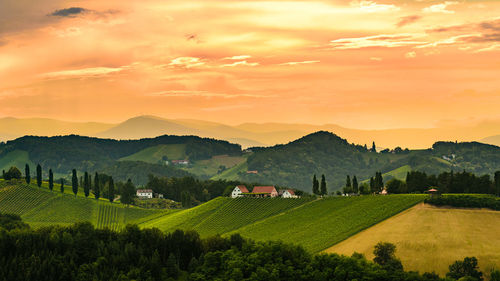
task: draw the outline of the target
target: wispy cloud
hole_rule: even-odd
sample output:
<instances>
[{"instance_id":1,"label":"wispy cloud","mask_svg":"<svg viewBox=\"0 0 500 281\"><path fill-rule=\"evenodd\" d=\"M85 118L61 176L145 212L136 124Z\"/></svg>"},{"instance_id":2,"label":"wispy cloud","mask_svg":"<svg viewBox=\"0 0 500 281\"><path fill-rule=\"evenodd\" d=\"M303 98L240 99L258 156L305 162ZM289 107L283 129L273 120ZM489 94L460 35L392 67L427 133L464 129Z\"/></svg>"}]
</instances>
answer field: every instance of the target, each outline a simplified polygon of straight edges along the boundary
<instances>
[{"instance_id":1,"label":"wispy cloud","mask_svg":"<svg viewBox=\"0 0 500 281\"><path fill-rule=\"evenodd\" d=\"M418 46L415 46L415 48L423 48L436 47L442 45L451 45L462 42L465 40L463 39L474 37L474 38L479 37L482 35L480 34L467 34L465 35L460 35L447 38L430 43Z\"/></svg>"},{"instance_id":2,"label":"wispy cloud","mask_svg":"<svg viewBox=\"0 0 500 281\"><path fill-rule=\"evenodd\" d=\"M320 61L318 60L314 60L312 61L307 61L291 62L287 62L279 64L277 65L285 65L283 66L290 65L288 66L294 65L309 64L320 63Z\"/></svg>"},{"instance_id":3,"label":"wispy cloud","mask_svg":"<svg viewBox=\"0 0 500 281\"><path fill-rule=\"evenodd\" d=\"M245 66L257 66L260 64L256 62L250 63L245 60L243 61L239 61L229 64L224 64L219 67L228 67Z\"/></svg>"},{"instance_id":4,"label":"wispy cloud","mask_svg":"<svg viewBox=\"0 0 500 281\"><path fill-rule=\"evenodd\" d=\"M356 7L360 9L361 11L370 13L381 12L394 11L398 11L401 9L400 8L392 4L381 4L377 3L374 1L360 0L362 1L356 0L350 2L351 7Z\"/></svg>"},{"instance_id":5,"label":"wispy cloud","mask_svg":"<svg viewBox=\"0 0 500 281\"><path fill-rule=\"evenodd\" d=\"M75 77L81 77L98 76L105 75L122 71L123 70L128 67L120 67L116 68L106 67L95 67L93 68L89 68L70 70L61 71L46 73L41 75L42 77L47 78L54 78Z\"/></svg>"},{"instance_id":6,"label":"wispy cloud","mask_svg":"<svg viewBox=\"0 0 500 281\"><path fill-rule=\"evenodd\" d=\"M331 48L336 49L356 49L372 47L383 47L390 48L407 46L420 45L425 44L428 42L418 41L418 38L423 36L419 34L392 34L390 35L377 35L364 37L352 38L346 38L338 39L330 41Z\"/></svg>"},{"instance_id":7,"label":"wispy cloud","mask_svg":"<svg viewBox=\"0 0 500 281\"><path fill-rule=\"evenodd\" d=\"M252 57L249 55L236 55L238 56L226 57L222 59L225 60L244 60Z\"/></svg>"},{"instance_id":8,"label":"wispy cloud","mask_svg":"<svg viewBox=\"0 0 500 281\"><path fill-rule=\"evenodd\" d=\"M402 27L416 22L422 18L421 16L417 15L413 15L409 16L401 17L400 19L396 25L398 27Z\"/></svg>"},{"instance_id":9,"label":"wispy cloud","mask_svg":"<svg viewBox=\"0 0 500 281\"><path fill-rule=\"evenodd\" d=\"M446 1L446 2L438 4L433 5L428 7L426 7L421 11L428 13L440 13L451 14L455 13L455 11L449 10L447 10L447 7L451 5L455 5L460 3L456 2L457 1Z\"/></svg>"},{"instance_id":10,"label":"wispy cloud","mask_svg":"<svg viewBox=\"0 0 500 281\"><path fill-rule=\"evenodd\" d=\"M172 67L187 68L191 68L201 66L205 64L200 58L194 57L177 57L179 58L172 59L170 63L168 65Z\"/></svg>"},{"instance_id":11,"label":"wispy cloud","mask_svg":"<svg viewBox=\"0 0 500 281\"><path fill-rule=\"evenodd\" d=\"M72 8L68 8L57 10L50 14L51 16L68 17L74 17L80 14L86 13L91 11L81 7L70 7Z\"/></svg>"},{"instance_id":12,"label":"wispy cloud","mask_svg":"<svg viewBox=\"0 0 500 281\"><path fill-rule=\"evenodd\" d=\"M409 52L405 54L405 58L409 59L416 58L417 55L416 52L412 51L413 52Z\"/></svg>"},{"instance_id":13,"label":"wispy cloud","mask_svg":"<svg viewBox=\"0 0 500 281\"><path fill-rule=\"evenodd\" d=\"M220 93L207 91L193 90L167 90L165 91L156 92L148 94L149 96L168 97L194 97L217 98L221 98L228 99L245 97L252 98L266 98L270 96L259 95L255 94L236 94Z\"/></svg>"}]
</instances>

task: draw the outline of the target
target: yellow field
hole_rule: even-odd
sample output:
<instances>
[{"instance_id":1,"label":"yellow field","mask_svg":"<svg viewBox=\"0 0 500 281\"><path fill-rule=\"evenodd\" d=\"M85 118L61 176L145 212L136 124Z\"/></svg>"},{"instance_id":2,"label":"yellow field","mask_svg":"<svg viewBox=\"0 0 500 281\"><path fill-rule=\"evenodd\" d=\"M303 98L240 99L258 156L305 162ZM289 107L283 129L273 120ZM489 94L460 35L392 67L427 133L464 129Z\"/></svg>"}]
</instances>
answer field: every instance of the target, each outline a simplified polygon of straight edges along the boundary
<instances>
[{"instance_id":1,"label":"yellow field","mask_svg":"<svg viewBox=\"0 0 500 281\"><path fill-rule=\"evenodd\" d=\"M335 252L341 254L350 255L355 251L364 254L368 259L373 259L373 246L381 241L391 242L397 246L396 254L401 260L406 270L417 270L421 272L435 272L443 275L447 272L450 264L467 256L474 256L478 258L480 267L483 272L487 272L492 268L500 268L500 211L439 208L422 204L416 206L355 235L348 239L330 248L325 252Z\"/></svg>"}]
</instances>

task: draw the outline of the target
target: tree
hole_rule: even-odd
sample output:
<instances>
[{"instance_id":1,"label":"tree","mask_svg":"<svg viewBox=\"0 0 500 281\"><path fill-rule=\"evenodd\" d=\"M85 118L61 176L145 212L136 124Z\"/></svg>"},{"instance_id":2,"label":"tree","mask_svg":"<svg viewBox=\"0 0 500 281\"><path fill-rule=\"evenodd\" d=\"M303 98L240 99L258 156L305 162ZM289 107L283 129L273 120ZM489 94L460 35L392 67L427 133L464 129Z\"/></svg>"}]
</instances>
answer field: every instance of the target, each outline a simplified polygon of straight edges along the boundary
<instances>
[{"instance_id":1,"label":"tree","mask_svg":"<svg viewBox=\"0 0 500 281\"><path fill-rule=\"evenodd\" d=\"M129 205L129 204L133 203L134 198L136 194L136 189L131 180L132 179L128 179L128 180L122 188L120 196L121 195L120 199L121 203Z\"/></svg>"},{"instance_id":2,"label":"tree","mask_svg":"<svg viewBox=\"0 0 500 281\"><path fill-rule=\"evenodd\" d=\"M99 176L97 172L96 171L94 178L94 183L93 192L96 200L98 200L100 197L100 187Z\"/></svg>"},{"instance_id":3,"label":"tree","mask_svg":"<svg viewBox=\"0 0 500 281\"><path fill-rule=\"evenodd\" d=\"M17 168L18 167L13 166L4 174L4 179L6 180L17 179L21 179L22 175L21 171Z\"/></svg>"},{"instance_id":4,"label":"tree","mask_svg":"<svg viewBox=\"0 0 500 281\"><path fill-rule=\"evenodd\" d=\"M492 270L490 274L490 281L500 281L500 270Z\"/></svg>"},{"instance_id":5,"label":"tree","mask_svg":"<svg viewBox=\"0 0 500 281\"><path fill-rule=\"evenodd\" d=\"M465 277L472 277L478 280L483 280L482 274L483 273L479 271L477 258L473 257L467 257L462 261L457 261L449 266L449 272L445 275L450 278L459 279Z\"/></svg>"},{"instance_id":6,"label":"tree","mask_svg":"<svg viewBox=\"0 0 500 281\"><path fill-rule=\"evenodd\" d=\"M494 177L494 183L496 196L500 196L500 171L496 171L498 172L495 172Z\"/></svg>"},{"instance_id":7,"label":"tree","mask_svg":"<svg viewBox=\"0 0 500 281\"><path fill-rule=\"evenodd\" d=\"M321 180L321 185L320 189L321 195L326 195L327 193L327 189L325 176L323 173Z\"/></svg>"},{"instance_id":8,"label":"tree","mask_svg":"<svg viewBox=\"0 0 500 281\"><path fill-rule=\"evenodd\" d=\"M85 197L88 197L90 192L89 177L88 173L86 171L84 174L83 185Z\"/></svg>"},{"instance_id":9,"label":"tree","mask_svg":"<svg viewBox=\"0 0 500 281\"><path fill-rule=\"evenodd\" d=\"M167 273L170 277L177 278L177 277L179 273L179 269L175 255L172 253L170 253L166 262L166 269Z\"/></svg>"},{"instance_id":10,"label":"tree","mask_svg":"<svg viewBox=\"0 0 500 281\"><path fill-rule=\"evenodd\" d=\"M376 152L376 146L374 140L372 144L371 152Z\"/></svg>"},{"instance_id":11,"label":"tree","mask_svg":"<svg viewBox=\"0 0 500 281\"><path fill-rule=\"evenodd\" d=\"M78 190L78 180L77 173L76 169L73 169L72 172L72 189L75 196L76 197Z\"/></svg>"},{"instance_id":12,"label":"tree","mask_svg":"<svg viewBox=\"0 0 500 281\"><path fill-rule=\"evenodd\" d=\"M54 185L53 173L52 169L49 169L49 188L52 193Z\"/></svg>"},{"instance_id":13,"label":"tree","mask_svg":"<svg viewBox=\"0 0 500 281\"><path fill-rule=\"evenodd\" d=\"M359 193L359 188L357 178L354 174L352 181L352 186L354 194L355 193Z\"/></svg>"},{"instance_id":14,"label":"tree","mask_svg":"<svg viewBox=\"0 0 500 281\"><path fill-rule=\"evenodd\" d=\"M371 193L375 193L375 181L373 177L371 177L370 180L369 184L370 190Z\"/></svg>"},{"instance_id":15,"label":"tree","mask_svg":"<svg viewBox=\"0 0 500 281\"><path fill-rule=\"evenodd\" d=\"M30 168L28 164L26 164L25 169L25 175L26 183L29 184L30 184L31 179L30 172Z\"/></svg>"},{"instance_id":16,"label":"tree","mask_svg":"<svg viewBox=\"0 0 500 281\"><path fill-rule=\"evenodd\" d=\"M403 193L405 192L405 183L402 181L395 178L393 178L387 182L387 192L390 193L394 194Z\"/></svg>"},{"instance_id":17,"label":"tree","mask_svg":"<svg viewBox=\"0 0 500 281\"><path fill-rule=\"evenodd\" d=\"M114 200L115 194L114 185L114 181L112 177L110 177L109 183L108 198L110 202L113 202Z\"/></svg>"},{"instance_id":18,"label":"tree","mask_svg":"<svg viewBox=\"0 0 500 281\"><path fill-rule=\"evenodd\" d=\"M36 169L37 183L38 187L41 187L42 183L42 169L40 164L38 164Z\"/></svg>"},{"instance_id":19,"label":"tree","mask_svg":"<svg viewBox=\"0 0 500 281\"><path fill-rule=\"evenodd\" d=\"M399 259L395 255L396 247L394 244L386 242L380 242L375 246L373 254L375 256L373 260L376 263L389 270L402 270L403 268L401 263Z\"/></svg>"},{"instance_id":20,"label":"tree","mask_svg":"<svg viewBox=\"0 0 500 281\"><path fill-rule=\"evenodd\" d=\"M187 191L183 191L181 195L182 200L181 201L182 206L185 208L190 208L192 205L192 198L191 194Z\"/></svg>"},{"instance_id":21,"label":"tree","mask_svg":"<svg viewBox=\"0 0 500 281\"><path fill-rule=\"evenodd\" d=\"M63 193L64 193L64 180L62 177L60 180L60 192Z\"/></svg>"},{"instance_id":22,"label":"tree","mask_svg":"<svg viewBox=\"0 0 500 281\"><path fill-rule=\"evenodd\" d=\"M318 195L319 193L319 183L317 179L315 174L314 173L313 180L313 190L312 188L313 194L314 194Z\"/></svg>"},{"instance_id":23,"label":"tree","mask_svg":"<svg viewBox=\"0 0 500 281\"><path fill-rule=\"evenodd\" d=\"M347 175L346 182L345 188L346 186L346 188L350 188L352 187L351 182L351 180L349 175Z\"/></svg>"},{"instance_id":24,"label":"tree","mask_svg":"<svg viewBox=\"0 0 500 281\"><path fill-rule=\"evenodd\" d=\"M5 174L6 174L4 169L3 171L2 169L2 178L5 179Z\"/></svg>"}]
</instances>

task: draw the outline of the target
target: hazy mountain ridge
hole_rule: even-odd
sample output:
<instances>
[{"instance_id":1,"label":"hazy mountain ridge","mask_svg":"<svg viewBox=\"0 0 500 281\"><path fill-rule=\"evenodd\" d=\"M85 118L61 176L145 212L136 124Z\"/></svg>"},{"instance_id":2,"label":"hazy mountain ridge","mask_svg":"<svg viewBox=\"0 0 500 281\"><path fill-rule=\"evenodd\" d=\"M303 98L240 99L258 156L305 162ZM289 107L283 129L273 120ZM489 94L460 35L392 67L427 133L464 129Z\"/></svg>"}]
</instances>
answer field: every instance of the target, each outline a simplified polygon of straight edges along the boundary
<instances>
[{"instance_id":1,"label":"hazy mountain ridge","mask_svg":"<svg viewBox=\"0 0 500 281\"><path fill-rule=\"evenodd\" d=\"M375 130L366 130L346 128L335 124L316 125L304 124L264 123L245 123L233 126L214 122L190 119L166 119L158 117L145 115L132 118L117 124L112 124L92 122L70 122L44 118L28 118L24 119L7 117L0 119L0 141L10 140L27 135L50 136L74 134L95 137L117 139L133 139L150 138L166 134L173 135L193 135L225 140L241 144L244 148L255 146L269 146L288 143L305 135L319 131L328 131L357 144L370 144L375 141L378 147L386 147L393 148L398 146L416 149L421 148L427 148L437 141L482 141L500 146L500 137L494 137L500 133L500 122L492 121L473 124L442 124L438 127L425 129L410 128Z\"/></svg>"}]
</instances>

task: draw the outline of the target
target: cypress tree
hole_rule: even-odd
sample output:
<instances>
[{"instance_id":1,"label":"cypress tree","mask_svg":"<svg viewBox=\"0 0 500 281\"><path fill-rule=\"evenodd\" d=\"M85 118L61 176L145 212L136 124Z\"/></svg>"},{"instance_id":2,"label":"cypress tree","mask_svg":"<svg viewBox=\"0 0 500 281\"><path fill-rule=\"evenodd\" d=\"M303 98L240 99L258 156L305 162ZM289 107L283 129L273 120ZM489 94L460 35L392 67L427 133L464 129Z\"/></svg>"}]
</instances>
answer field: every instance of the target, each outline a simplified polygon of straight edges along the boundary
<instances>
[{"instance_id":1,"label":"cypress tree","mask_svg":"<svg viewBox=\"0 0 500 281\"><path fill-rule=\"evenodd\" d=\"M112 177L110 177L109 183L109 187L108 198L110 202L113 202L114 200L115 193L114 186L114 182Z\"/></svg>"},{"instance_id":2,"label":"cypress tree","mask_svg":"<svg viewBox=\"0 0 500 281\"><path fill-rule=\"evenodd\" d=\"M25 179L27 184L30 184L31 179L30 172L30 168L28 164L26 164L25 169Z\"/></svg>"},{"instance_id":3,"label":"cypress tree","mask_svg":"<svg viewBox=\"0 0 500 281\"><path fill-rule=\"evenodd\" d=\"M346 183L346 188L348 188L352 187L351 182L350 176L348 175L347 174Z\"/></svg>"},{"instance_id":4,"label":"cypress tree","mask_svg":"<svg viewBox=\"0 0 500 281\"><path fill-rule=\"evenodd\" d=\"M5 179L5 170L2 170L2 178Z\"/></svg>"},{"instance_id":5,"label":"cypress tree","mask_svg":"<svg viewBox=\"0 0 500 281\"><path fill-rule=\"evenodd\" d=\"M78 179L76 169L73 169L72 172L72 187L73 193L75 194L75 198L77 196L78 188Z\"/></svg>"},{"instance_id":6,"label":"cypress tree","mask_svg":"<svg viewBox=\"0 0 500 281\"><path fill-rule=\"evenodd\" d=\"M496 196L500 196L500 171L496 171L498 172L495 172L494 177L494 183Z\"/></svg>"},{"instance_id":7,"label":"cypress tree","mask_svg":"<svg viewBox=\"0 0 500 281\"><path fill-rule=\"evenodd\" d=\"M314 173L313 180L313 194L314 194L318 195L319 193L319 183L317 179L315 174Z\"/></svg>"},{"instance_id":8,"label":"cypress tree","mask_svg":"<svg viewBox=\"0 0 500 281\"><path fill-rule=\"evenodd\" d=\"M88 197L90 192L89 180L89 176L87 172L85 172L84 175L83 185L85 197Z\"/></svg>"},{"instance_id":9,"label":"cypress tree","mask_svg":"<svg viewBox=\"0 0 500 281\"><path fill-rule=\"evenodd\" d=\"M100 198L100 187L98 174L96 171L94 178L94 185L93 192L96 200Z\"/></svg>"},{"instance_id":10,"label":"cypress tree","mask_svg":"<svg viewBox=\"0 0 500 281\"><path fill-rule=\"evenodd\" d=\"M370 191L371 193L375 193L375 182L373 177L371 177L370 180L370 185L369 183L370 187Z\"/></svg>"},{"instance_id":11,"label":"cypress tree","mask_svg":"<svg viewBox=\"0 0 500 281\"><path fill-rule=\"evenodd\" d=\"M374 141L373 141L371 150L372 152L376 152L376 146Z\"/></svg>"},{"instance_id":12,"label":"cypress tree","mask_svg":"<svg viewBox=\"0 0 500 281\"><path fill-rule=\"evenodd\" d=\"M355 193L359 193L359 188L357 178L354 174L352 181L353 192Z\"/></svg>"},{"instance_id":13,"label":"cypress tree","mask_svg":"<svg viewBox=\"0 0 500 281\"><path fill-rule=\"evenodd\" d=\"M54 183L53 180L53 174L52 169L49 169L49 188L52 193L53 189Z\"/></svg>"},{"instance_id":14,"label":"cypress tree","mask_svg":"<svg viewBox=\"0 0 500 281\"><path fill-rule=\"evenodd\" d=\"M41 187L42 181L42 169L40 164L38 164L36 169L37 179L37 183L38 187Z\"/></svg>"},{"instance_id":15,"label":"cypress tree","mask_svg":"<svg viewBox=\"0 0 500 281\"><path fill-rule=\"evenodd\" d=\"M321 185L320 192L321 190L321 195L326 195L327 193L326 180L324 175L323 173L321 180Z\"/></svg>"},{"instance_id":16,"label":"cypress tree","mask_svg":"<svg viewBox=\"0 0 500 281\"><path fill-rule=\"evenodd\" d=\"M60 189L61 193L64 193L64 180L62 177L60 180Z\"/></svg>"}]
</instances>

